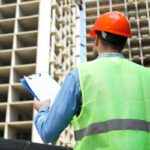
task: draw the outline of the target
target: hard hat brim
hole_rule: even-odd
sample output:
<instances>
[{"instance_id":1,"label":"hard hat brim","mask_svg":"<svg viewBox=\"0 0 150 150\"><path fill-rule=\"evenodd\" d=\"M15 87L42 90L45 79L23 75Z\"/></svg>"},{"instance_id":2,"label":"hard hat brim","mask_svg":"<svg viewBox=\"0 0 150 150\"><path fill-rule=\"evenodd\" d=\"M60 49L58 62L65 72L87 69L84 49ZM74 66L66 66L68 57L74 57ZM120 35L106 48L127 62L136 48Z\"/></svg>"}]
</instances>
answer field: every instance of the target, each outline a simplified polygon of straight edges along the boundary
<instances>
[{"instance_id":1,"label":"hard hat brim","mask_svg":"<svg viewBox=\"0 0 150 150\"><path fill-rule=\"evenodd\" d=\"M102 32L106 32L118 35L123 36L128 38L132 38L132 34L128 35L129 34L124 34L117 32L119 33L114 33L111 31L104 31ZM96 35L96 31L103 31L101 30L97 30L93 27L89 33L88 34L93 37Z\"/></svg>"}]
</instances>

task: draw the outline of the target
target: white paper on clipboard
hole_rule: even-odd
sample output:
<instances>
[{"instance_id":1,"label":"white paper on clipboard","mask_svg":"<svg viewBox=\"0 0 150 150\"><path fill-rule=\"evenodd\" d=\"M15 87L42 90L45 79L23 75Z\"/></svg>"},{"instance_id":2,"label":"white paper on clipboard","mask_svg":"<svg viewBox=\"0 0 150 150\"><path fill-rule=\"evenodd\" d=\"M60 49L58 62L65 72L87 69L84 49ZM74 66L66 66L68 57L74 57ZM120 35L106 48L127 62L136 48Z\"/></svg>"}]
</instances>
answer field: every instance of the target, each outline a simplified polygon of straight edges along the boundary
<instances>
[{"instance_id":1,"label":"white paper on clipboard","mask_svg":"<svg viewBox=\"0 0 150 150\"><path fill-rule=\"evenodd\" d=\"M60 89L60 85L46 72L42 72L42 73L37 74L29 76L30 77L24 76L24 78L29 86L32 90L36 96L40 100L45 100L50 99L51 101L51 105L50 103L51 107L54 101L56 96Z\"/></svg>"}]
</instances>

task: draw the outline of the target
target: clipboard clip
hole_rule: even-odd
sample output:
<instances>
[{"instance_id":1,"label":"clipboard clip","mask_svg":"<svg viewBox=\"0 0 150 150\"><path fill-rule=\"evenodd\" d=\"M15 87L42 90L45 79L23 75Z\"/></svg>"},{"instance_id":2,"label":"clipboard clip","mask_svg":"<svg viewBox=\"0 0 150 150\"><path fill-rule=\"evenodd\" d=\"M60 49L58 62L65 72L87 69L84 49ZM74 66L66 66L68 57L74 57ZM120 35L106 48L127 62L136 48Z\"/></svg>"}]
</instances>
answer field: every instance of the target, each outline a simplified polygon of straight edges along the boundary
<instances>
[{"instance_id":1,"label":"clipboard clip","mask_svg":"<svg viewBox=\"0 0 150 150\"><path fill-rule=\"evenodd\" d=\"M30 80L34 78L40 77L41 75L41 73L34 73L36 74L32 74L27 77L30 79Z\"/></svg>"}]
</instances>

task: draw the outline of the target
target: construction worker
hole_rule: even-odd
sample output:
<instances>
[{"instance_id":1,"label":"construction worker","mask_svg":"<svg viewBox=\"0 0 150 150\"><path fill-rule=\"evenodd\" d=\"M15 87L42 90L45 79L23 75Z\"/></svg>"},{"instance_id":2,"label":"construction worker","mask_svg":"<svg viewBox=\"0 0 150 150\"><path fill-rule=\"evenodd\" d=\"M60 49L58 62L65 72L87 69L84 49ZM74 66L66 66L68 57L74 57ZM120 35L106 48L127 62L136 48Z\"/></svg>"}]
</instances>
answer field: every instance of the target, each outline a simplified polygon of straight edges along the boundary
<instances>
[{"instance_id":1,"label":"construction worker","mask_svg":"<svg viewBox=\"0 0 150 150\"><path fill-rule=\"evenodd\" d=\"M49 101L39 102L34 102L34 107L38 112L34 119L36 127L40 135L44 142L50 142L57 139L66 126L71 122L74 128L75 140L76 141L74 149L79 150L150 150L150 95L149 91L150 81L150 70L134 63L124 58L124 56L120 53L126 44L127 38L131 38L131 31L128 19L121 13L116 11L112 11L101 15L96 21L89 34L94 37L94 53L98 56L95 60L78 65L78 67L74 69L67 75L60 91L58 94L54 103L49 110L48 105L49 107Z\"/></svg>"}]
</instances>

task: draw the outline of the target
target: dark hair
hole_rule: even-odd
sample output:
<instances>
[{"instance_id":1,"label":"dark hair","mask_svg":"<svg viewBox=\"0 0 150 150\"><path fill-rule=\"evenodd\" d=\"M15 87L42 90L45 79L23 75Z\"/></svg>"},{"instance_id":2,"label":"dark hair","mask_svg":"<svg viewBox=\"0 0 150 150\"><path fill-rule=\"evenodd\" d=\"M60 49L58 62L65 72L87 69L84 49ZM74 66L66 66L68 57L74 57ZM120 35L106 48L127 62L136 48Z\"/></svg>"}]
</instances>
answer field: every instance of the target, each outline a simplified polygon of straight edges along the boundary
<instances>
[{"instance_id":1,"label":"dark hair","mask_svg":"<svg viewBox=\"0 0 150 150\"><path fill-rule=\"evenodd\" d=\"M105 48L110 47L114 50L115 50L119 52L121 52L125 45L127 40L127 37L121 36L114 34L106 32L96 31L97 36L101 39L102 44L104 47Z\"/></svg>"}]
</instances>

